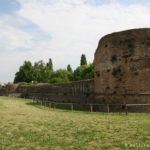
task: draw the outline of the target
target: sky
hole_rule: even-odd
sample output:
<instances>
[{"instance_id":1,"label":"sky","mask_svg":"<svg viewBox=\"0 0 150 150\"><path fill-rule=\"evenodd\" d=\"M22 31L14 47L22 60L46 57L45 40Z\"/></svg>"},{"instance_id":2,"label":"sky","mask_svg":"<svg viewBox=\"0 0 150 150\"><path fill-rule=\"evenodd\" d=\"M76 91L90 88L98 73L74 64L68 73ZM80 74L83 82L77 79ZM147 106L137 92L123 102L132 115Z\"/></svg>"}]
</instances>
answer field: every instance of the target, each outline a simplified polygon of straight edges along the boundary
<instances>
[{"instance_id":1,"label":"sky","mask_svg":"<svg viewBox=\"0 0 150 150\"><path fill-rule=\"evenodd\" d=\"M69 64L74 68L75 68L79 65L81 54L86 54L88 62L93 62L95 50L101 37L110 33L135 28L145 28L150 27L150 0L0 0L0 83L13 82L15 74L19 69L19 66L22 65L25 60L29 60L33 63L40 60L47 62L49 58L52 58L55 69L64 68Z\"/></svg>"}]
</instances>

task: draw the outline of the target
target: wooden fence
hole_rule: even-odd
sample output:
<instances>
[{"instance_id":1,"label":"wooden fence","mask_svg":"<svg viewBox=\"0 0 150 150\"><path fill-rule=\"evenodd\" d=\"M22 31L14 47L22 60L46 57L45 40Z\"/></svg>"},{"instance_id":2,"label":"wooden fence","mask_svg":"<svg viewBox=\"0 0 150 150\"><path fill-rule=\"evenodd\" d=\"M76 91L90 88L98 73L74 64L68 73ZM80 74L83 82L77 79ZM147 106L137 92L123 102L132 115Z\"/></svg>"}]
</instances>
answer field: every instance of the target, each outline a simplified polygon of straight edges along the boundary
<instances>
[{"instance_id":1,"label":"wooden fence","mask_svg":"<svg viewBox=\"0 0 150 150\"><path fill-rule=\"evenodd\" d=\"M53 101L49 101L48 99L42 99L32 98L33 102L34 103L49 107L50 108L56 109L57 108L65 108L69 109L73 111L74 110L84 110L92 112L108 112L106 113L115 112L123 112L127 115L130 112L135 112L134 109L134 107L136 111L136 107L138 107L143 108L143 109L147 107L149 108L147 112L150 112L150 104L91 104L79 103L81 104L77 103L61 103ZM85 109L82 109L83 108Z\"/></svg>"}]
</instances>

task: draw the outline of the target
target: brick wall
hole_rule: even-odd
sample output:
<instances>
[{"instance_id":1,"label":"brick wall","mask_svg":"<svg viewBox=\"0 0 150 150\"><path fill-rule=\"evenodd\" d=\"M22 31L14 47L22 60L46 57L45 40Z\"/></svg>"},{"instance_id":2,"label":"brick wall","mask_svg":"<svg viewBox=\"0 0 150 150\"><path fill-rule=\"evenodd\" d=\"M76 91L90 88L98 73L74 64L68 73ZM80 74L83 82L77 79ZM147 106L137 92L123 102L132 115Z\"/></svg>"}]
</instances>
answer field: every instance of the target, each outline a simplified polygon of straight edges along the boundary
<instances>
[{"instance_id":1,"label":"brick wall","mask_svg":"<svg viewBox=\"0 0 150 150\"><path fill-rule=\"evenodd\" d=\"M95 98L97 102L102 103L129 103L127 104L135 103L137 104L150 103L150 29L136 29L114 33L104 36L100 41L97 49L95 55L95 76L94 80L95 80L94 88Z\"/></svg>"},{"instance_id":2,"label":"brick wall","mask_svg":"<svg viewBox=\"0 0 150 150\"><path fill-rule=\"evenodd\" d=\"M51 101L59 102L63 102L82 103L89 103L93 101L94 99L94 80L86 80L84 81L80 81L67 83L59 84L42 84L26 86L18 86L17 90L16 88L17 93L21 93L21 96L24 97L43 99L47 99Z\"/></svg>"}]
</instances>

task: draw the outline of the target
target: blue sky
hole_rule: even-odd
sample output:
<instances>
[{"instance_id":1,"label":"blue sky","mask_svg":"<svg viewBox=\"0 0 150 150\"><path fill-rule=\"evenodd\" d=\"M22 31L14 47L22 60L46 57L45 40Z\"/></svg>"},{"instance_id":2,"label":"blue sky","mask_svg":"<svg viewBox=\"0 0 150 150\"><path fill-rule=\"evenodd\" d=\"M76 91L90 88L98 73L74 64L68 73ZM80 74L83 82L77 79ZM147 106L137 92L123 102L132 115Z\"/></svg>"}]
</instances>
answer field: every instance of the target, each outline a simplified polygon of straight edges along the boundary
<instances>
[{"instance_id":1,"label":"blue sky","mask_svg":"<svg viewBox=\"0 0 150 150\"><path fill-rule=\"evenodd\" d=\"M132 4L136 4L139 3L137 4L149 5L150 4L149 0L120 0L120 2L121 2L128 5Z\"/></svg>"},{"instance_id":2,"label":"blue sky","mask_svg":"<svg viewBox=\"0 0 150 150\"><path fill-rule=\"evenodd\" d=\"M55 69L64 68L69 64L74 68L78 66L80 61L80 57L82 53L85 53L89 62L92 62L94 58L94 53L100 38L109 33L128 29L150 27L150 1L146 0L76 0L0 0L0 69L1 67L0 80L1 83L8 82L12 82L15 74L18 70L19 66L23 63L24 60L30 60L33 62L40 60L48 61L49 57L53 59Z\"/></svg>"},{"instance_id":3,"label":"blue sky","mask_svg":"<svg viewBox=\"0 0 150 150\"><path fill-rule=\"evenodd\" d=\"M20 5L19 1L15 0L0 0L0 14L10 14L15 12L20 9ZM150 1L146 0L119 0L116 2L121 2L120 3L128 5L135 4L150 5ZM95 5L100 5L106 3L108 3L112 1L113 3L113 1L115 2L117 1L115 0L85 0L85 2ZM50 1L52 0L48 0Z\"/></svg>"},{"instance_id":4,"label":"blue sky","mask_svg":"<svg viewBox=\"0 0 150 150\"><path fill-rule=\"evenodd\" d=\"M18 10L20 7L19 1L18 3L16 0L0 0L0 13L3 14L9 14L13 12Z\"/></svg>"}]
</instances>

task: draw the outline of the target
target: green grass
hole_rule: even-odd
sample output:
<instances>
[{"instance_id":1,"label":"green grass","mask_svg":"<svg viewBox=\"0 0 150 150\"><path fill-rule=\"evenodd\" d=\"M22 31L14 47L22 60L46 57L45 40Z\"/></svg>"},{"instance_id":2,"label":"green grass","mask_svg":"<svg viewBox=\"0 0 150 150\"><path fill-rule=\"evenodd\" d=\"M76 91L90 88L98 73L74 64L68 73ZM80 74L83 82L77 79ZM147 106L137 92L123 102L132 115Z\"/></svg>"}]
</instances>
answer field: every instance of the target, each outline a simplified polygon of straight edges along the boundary
<instances>
[{"instance_id":1,"label":"green grass","mask_svg":"<svg viewBox=\"0 0 150 150\"><path fill-rule=\"evenodd\" d=\"M150 114L138 113L130 113L126 116L125 114L113 113L108 114L104 113L94 113L78 111L72 111L57 109L55 110L47 108L43 106L33 105L30 100L20 99L8 97L0 97L0 150L126 150L131 149L138 150L143 150L150 149Z\"/></svg>"}]
</instances>

